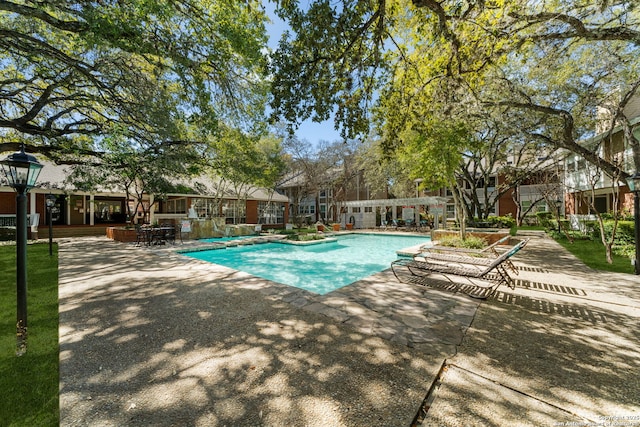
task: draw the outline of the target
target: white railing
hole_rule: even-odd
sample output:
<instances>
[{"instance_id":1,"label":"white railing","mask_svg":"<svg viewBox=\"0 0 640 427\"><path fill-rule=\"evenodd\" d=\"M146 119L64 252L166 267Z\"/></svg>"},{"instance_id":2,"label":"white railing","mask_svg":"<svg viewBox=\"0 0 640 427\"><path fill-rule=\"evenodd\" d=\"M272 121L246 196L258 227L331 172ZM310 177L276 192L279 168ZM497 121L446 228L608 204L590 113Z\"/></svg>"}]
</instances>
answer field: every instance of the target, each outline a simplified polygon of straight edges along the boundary
<instances>
[{"instance_id":1,"label":"white railing","mask_svg":"<svg viewBox=\"0 0 640 427\"><path fill-rule=\"evenodd\" d=\"M578 230L582 232L586 232L587 231L585 223L589 221L596 221L596 216L592 214L586 215L571 214L567 216L571 225L572 230Z\"/></svg>"},{"instance_id":2,"label":"white railing","mask_svg":"<svg viewBox=\"0 0 640 427\"><path fill-rule=\"evenodd\" d=\"M16 214L0 214L0 227L16 227ZM28 214L27 217L28 224L31 226L37 226L40 218L39 214L33 214L35 215Z\"/></svg>"},{"instance_id":3,"label":"white railing","mask_svg":"<svg viewBox=\"0 0 640 427\"><path fill-rule=\"evenodd\" d=\"M0 214L0 227L15 227L16 225L16 215L8 214Z\"/></svg>"}]
</instances>

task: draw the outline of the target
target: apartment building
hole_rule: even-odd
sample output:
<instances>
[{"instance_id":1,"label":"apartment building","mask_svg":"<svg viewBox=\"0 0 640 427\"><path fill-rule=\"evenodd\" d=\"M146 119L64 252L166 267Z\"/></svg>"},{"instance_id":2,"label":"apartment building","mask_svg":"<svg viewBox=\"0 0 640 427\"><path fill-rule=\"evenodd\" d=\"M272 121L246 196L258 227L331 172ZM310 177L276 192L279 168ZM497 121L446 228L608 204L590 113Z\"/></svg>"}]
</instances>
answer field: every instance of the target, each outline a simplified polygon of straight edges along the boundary
<instances>
[{"instance_id":1,"label":"apartment building","mask_svg":"<svg viewBox=\"0 0 640 427\"><path fill-rule=\"evenodd\" d=\"M610 212L615 209L633 213L633 195L629 190L624 180L614 179L589 162L579 155L571 153L565 159L565 179L564 184L566 195L566 209L568 214L575 221L585 218L589 218L596 212L603 213ZM616 126L610 130L611 114L606 108L600 108L598 114L599 120L596 130L596 135L582 143L585 147L597 151L600 156L609 162L619 165L621 169L632 175L636 172L633 162L632 148L626 143L622 126ZM632 131L636 138L640 138L640 97L636 97L629 102L623 113L629 118Z\"/></svg>"},{"instance_id":2,"label":"apartment building","mask_svg":"<svg viewBox=\"0 0 640 427\"><path fill-rule=\"evenodd\" d=\"M91 226L121 224L127 223L127 205L135 215L135 222L155 223L165 220L176 220L188 217L206 218L224 217L227 224L263 224L268 227L283 227L287 221L288 205L287 197L268 189L249 186L243 186L241 190L226 187L223 191L216 191L217 181L206 177L199 177L180 186L182 188L193 188L187 193L170 193L158 198L151 194L144 194L141 207L135 200L123 192L107 188L89 192L76 188L65 181L68 172L65 167L41 160L43 165L36 187L29 191L27 211L32 225L47 226L46 195L52 195L55 199L55 204L52 210L52 225L57 226ZM8 184L4 175L0 173L0 226L9 227L15 226L16 204L16 193Z\"/></svg>"}]
</instances>

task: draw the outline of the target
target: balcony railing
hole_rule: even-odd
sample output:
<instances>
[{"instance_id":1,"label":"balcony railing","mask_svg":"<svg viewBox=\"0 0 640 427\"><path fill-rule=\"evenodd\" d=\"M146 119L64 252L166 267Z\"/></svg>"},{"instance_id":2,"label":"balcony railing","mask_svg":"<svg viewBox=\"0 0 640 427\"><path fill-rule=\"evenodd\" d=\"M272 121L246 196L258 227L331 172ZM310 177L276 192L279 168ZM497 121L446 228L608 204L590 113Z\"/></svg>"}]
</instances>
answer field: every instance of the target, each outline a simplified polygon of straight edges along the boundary
<instances>
[{"instance_id":1,"label":"balcony railing","mask_svg":"<svg viewBox=\"0 0 640 427\"><path fill-rule=\"evenodd\" d=\"M6 214L0 214L0 227L15 227L16 225L16 215Z\"/></svg>"},{"instance_id":2,"label":"balcony railing","mask_svg":"<svg viewBox=\"0 0 640 427\"><path fill-rule=\"evenodd\" d=\"M16 215L14 214L0 214L0 227L16 227ZM29 213L29 215L27 215L28 224L31 225L38 225L36 224L32 224L31 219L32 221L32 217ZM36 221L39 221L39 214L35 214L38 216L33 218L35 222Z\"/></svg>"}]
</instances>

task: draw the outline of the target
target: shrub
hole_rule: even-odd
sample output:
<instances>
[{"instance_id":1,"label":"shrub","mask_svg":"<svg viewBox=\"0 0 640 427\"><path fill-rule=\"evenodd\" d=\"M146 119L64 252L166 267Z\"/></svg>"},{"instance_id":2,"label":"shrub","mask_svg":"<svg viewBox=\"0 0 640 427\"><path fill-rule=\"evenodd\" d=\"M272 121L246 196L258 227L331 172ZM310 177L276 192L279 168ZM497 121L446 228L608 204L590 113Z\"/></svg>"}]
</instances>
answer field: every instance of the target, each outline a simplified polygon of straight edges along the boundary
<instances>
[{"instance_id":1,"label":"shrub","mask_svg":"<svg viewBox=\"0 0 640 427\"><path fill-rule=\"evenodd\" d=\"M550 212L545 212L547 211L543 212L537 212L536 215L538 219L538 223L545 228L548 229L552 228L551 219L553 218L553 214Z\"/></svg>"},{"instance_id":2,"label":"shrub","mask_svg":"<svg viewBox=\"0 0 640 427\"><path fill-rule=\"evenodd\" d=\"M613 253L614 253L621 256L627 257L630 259L634 259L635 257L635 245L630 244L632 245L614 245L612 248Z\"/></svg>"},{"instance_id":3,"label":"shrub","mask_svg":"<svg viewBox=\"0 0 640 427\"><path fill-rule=\"evenodd\" d=\"M601 213L600 215L603 220L606 221L614 219L614 217L613 213L609 212L605 213Z\"/></svg>"},{"instance_id":4,"label":"shrub","mask_svg":"<svg viewBox=\"0 0 640 427\"><path fill-rule=\"evenodd\" d=\"M288 234L287 238L288 240L297 241L304 241L321 240L325 238L324 236L319 234L313 233L294 233L292 234Z\"/></svg>"},{"instance_id":5,"label":"shrub","mask_svg":"<svg viewBox=\"0 0 640 427\"><path fill-rule=\"evenodd\" d=\"M635 243L635 224L633 220L624 220L619 222L617 234L625 236L624 238L627 242L631 243Z\"/></svg>"},{"instance_id":6,"label":"shrub","mask_svg":"<svg viewBox=\"0 0 640 427\"><path fill-rule=\"evenodd\" d=\"M634 221L618 221L618 225L614 243L616 245L633 245L635 240L634 235ZM613 230L614 222L613 220L609 220L603 222L606 241L609 241ZM600 240L600 228L597 223L593 225L592 235L595 240Z\"/></svg>"},{"instance_id":7,"label":"shrub","mask_svg":"<svg viewBox=\"0 0 640 427\"><path fill-rule=\"evenodd\" d=\"M466 239L462 240L459 236L442 236L439 240L439 245L444 246L464 248L473 249L480 249L486 246L487 242L484 238L468 235Z\"/></svg>"},{"instance_id":8,"label":"shrub","mask_svg":"<svg viewBox=\"0 0 640 427\"><path fill-rule=\"evenodd\" d=\"M467 223L469 226L479 228L510 228L515 225L516 221L510 215L505 216L490 216L482 220L477 217L468 220Z\"/></svg>"},{"instance_id":9,"label":"shrub","mask_svg":"<svg viewBox=\"0 0 640 427\"><path fill-rule=\"evenodd\" d=\"M585 230L586 233L592 236L594 235L596 229L599 229L598 221L594 220L584 220L583 223ZM599 236L599 232L598 231L595 235Z\"/></svg>"},{"instance_id":10,"label":"shrub","mask_svg":"<svg viewBox=\"0 0 640 427\"><path fill-rule=\"evenodd\" d=\"M487 219L492 225L492 227L499 228L511 228L515 226L516 221L510 214L505 216L491 216Z\"/></svg>"}]
</instances>

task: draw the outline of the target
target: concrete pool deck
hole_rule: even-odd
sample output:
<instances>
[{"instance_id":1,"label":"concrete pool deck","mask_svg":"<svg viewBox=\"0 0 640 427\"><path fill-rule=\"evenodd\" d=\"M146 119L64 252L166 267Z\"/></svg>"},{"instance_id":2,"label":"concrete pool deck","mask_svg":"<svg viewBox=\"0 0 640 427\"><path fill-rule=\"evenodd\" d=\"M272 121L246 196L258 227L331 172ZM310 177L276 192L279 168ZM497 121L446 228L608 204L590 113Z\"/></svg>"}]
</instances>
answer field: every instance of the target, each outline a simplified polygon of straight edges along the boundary
<instances>
[{"instance_id":1,"label":"concrete pool deck","mask_svg":"<svg viewBox=\"0 0 640 427\"><path fill-rule=\"evenodd\" d=\"M549 238L537 234L514 260L521 270L519 286L514 290L501 287L493 298L483 301L442 289L398 283L389 269L323 297L177 254L176 249L194 246L192 242L174 247L140 248L102 238L85 238L60 241L60 405L62 426L254 426L410 426L416 419L426 426L493 425L557 425L568 422L626 421L626 425L640 425L640 279L636 276L591 271Z\"/></svg>"}]
</instances>

